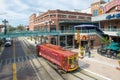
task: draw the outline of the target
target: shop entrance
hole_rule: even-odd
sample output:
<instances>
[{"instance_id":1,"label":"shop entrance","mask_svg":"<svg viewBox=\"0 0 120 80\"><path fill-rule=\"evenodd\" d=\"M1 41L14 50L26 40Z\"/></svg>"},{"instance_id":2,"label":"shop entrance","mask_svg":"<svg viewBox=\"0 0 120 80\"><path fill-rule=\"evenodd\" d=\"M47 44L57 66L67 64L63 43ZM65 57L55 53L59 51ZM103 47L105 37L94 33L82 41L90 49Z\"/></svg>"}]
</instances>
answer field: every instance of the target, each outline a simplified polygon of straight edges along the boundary
<instances>
[{"instance_id":1,"label":"shop entrance","mask_svg":"<svg viewBox=\"0 0 120 80\"><path fill-rule=\"evenodd\" d=\"M84 47L86 47L84 46L88 44L88 41L81 41L81 46Z\"/></svg>"}]
</instances>

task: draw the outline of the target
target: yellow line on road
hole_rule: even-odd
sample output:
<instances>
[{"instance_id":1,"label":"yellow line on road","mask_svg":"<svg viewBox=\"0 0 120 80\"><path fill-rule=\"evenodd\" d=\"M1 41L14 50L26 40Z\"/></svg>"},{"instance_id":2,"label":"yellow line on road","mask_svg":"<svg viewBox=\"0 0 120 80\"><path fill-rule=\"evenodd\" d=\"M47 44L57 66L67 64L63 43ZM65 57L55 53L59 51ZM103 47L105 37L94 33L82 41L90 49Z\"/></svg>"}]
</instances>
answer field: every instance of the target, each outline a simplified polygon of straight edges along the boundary
<instances>
[{"instance_id":1,"label":"yellow line on road","mask_svg":"<svg viewBox=\"0 0 120 80\"><path fill-rule=\"evenodd\" d=\"M16 72L17 74L16 69L16 63L13 63L13 80L17 80L17 75Z\"/></svg>"},{"instance_id":2,"label":"yellow line on road","mask_svg":"<svg viewBox=\"0 0 120 80\"><path fill-rule=\"evenodd\" d=\"M13 80L17 80L17 73L16 68L17 70L16 63L14 61L13 65ZM15 56L15 44L13 40L13 57L15 61L16 54Z\"/></svg>"}]
</instances>

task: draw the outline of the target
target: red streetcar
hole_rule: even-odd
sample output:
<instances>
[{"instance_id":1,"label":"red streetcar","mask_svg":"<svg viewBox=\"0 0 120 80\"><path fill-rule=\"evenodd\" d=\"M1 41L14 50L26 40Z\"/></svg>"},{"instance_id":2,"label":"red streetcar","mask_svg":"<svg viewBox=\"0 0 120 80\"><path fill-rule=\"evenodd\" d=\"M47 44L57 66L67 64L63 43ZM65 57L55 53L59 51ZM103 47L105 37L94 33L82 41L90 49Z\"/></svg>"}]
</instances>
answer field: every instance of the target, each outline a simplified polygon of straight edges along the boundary
<instances>
[{"instance_id":1,"label":"red streetcar","mask_svg":"<svg viewBox=\"0 0 120 80\"><path fill-rule=\"evenodd\" d=\"M59 46L50 44L41 44L37 45L37 50L38 54L37 52L38 56L41 56L45 58L53 63L56 63L54 64L58 65L59 68L64 70L65 71L69 72L70 71L76 70L78 67L78 53L77 53L70 51L66 50L63 48Z\"/></svg>"}]
</instances>

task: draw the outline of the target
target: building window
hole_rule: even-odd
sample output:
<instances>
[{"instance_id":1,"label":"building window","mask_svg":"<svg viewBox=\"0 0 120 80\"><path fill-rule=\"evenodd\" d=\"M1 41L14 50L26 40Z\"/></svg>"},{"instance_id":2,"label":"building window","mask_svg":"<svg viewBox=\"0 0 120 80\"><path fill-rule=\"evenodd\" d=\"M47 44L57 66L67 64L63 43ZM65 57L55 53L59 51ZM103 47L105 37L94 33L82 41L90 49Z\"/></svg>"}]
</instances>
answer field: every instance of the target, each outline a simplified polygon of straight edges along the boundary
<instances>
[{"instance_id":1,"label":"building window","mask_svg":"<svg viewBox=\"0 0 120 80\"><path fill-rule=\"evenodd\" d=\"M94 10L93 12L93 16L97 16L98 14L98 10Z\"/></svg>"},{"instance_id":2,"label":"building window","mask_svg":"<svg viewBox=\"0 0 120 80\"><path fill-rule=\"evenodd\" d=\"M51 33L53 31L56 31L56 26L51 26L50 29Z\"/></svg>"}]
</instances>

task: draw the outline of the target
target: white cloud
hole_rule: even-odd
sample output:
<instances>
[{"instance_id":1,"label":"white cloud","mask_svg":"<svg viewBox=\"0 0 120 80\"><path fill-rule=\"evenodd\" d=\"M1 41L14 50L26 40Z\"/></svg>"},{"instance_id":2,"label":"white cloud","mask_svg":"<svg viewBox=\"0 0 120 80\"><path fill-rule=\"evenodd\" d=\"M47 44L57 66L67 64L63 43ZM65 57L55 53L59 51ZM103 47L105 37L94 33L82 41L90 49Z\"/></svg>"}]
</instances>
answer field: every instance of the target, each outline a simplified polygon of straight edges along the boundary
<instances>
[{"instance_id":1,"label":"white cloud","mask_svg":"<svg viewBox=\"0 0 120 80\"><path fill-rule=\"evenodd\" d=\"M5 13L6 13L8 14L0 15L0 20L5 19L5 18L9 20L9 22L13 22L9 24L14 25L15 25L15 26L23 23L24 24L28 24L29 20L29 17L30 15L39 11L46 11L50 9L50 10L53 9L69 10L79 9L82 10L80 9L85 9L89 7L93 0L0 0L0 14Z\"/></svg>"}]
</instances>

